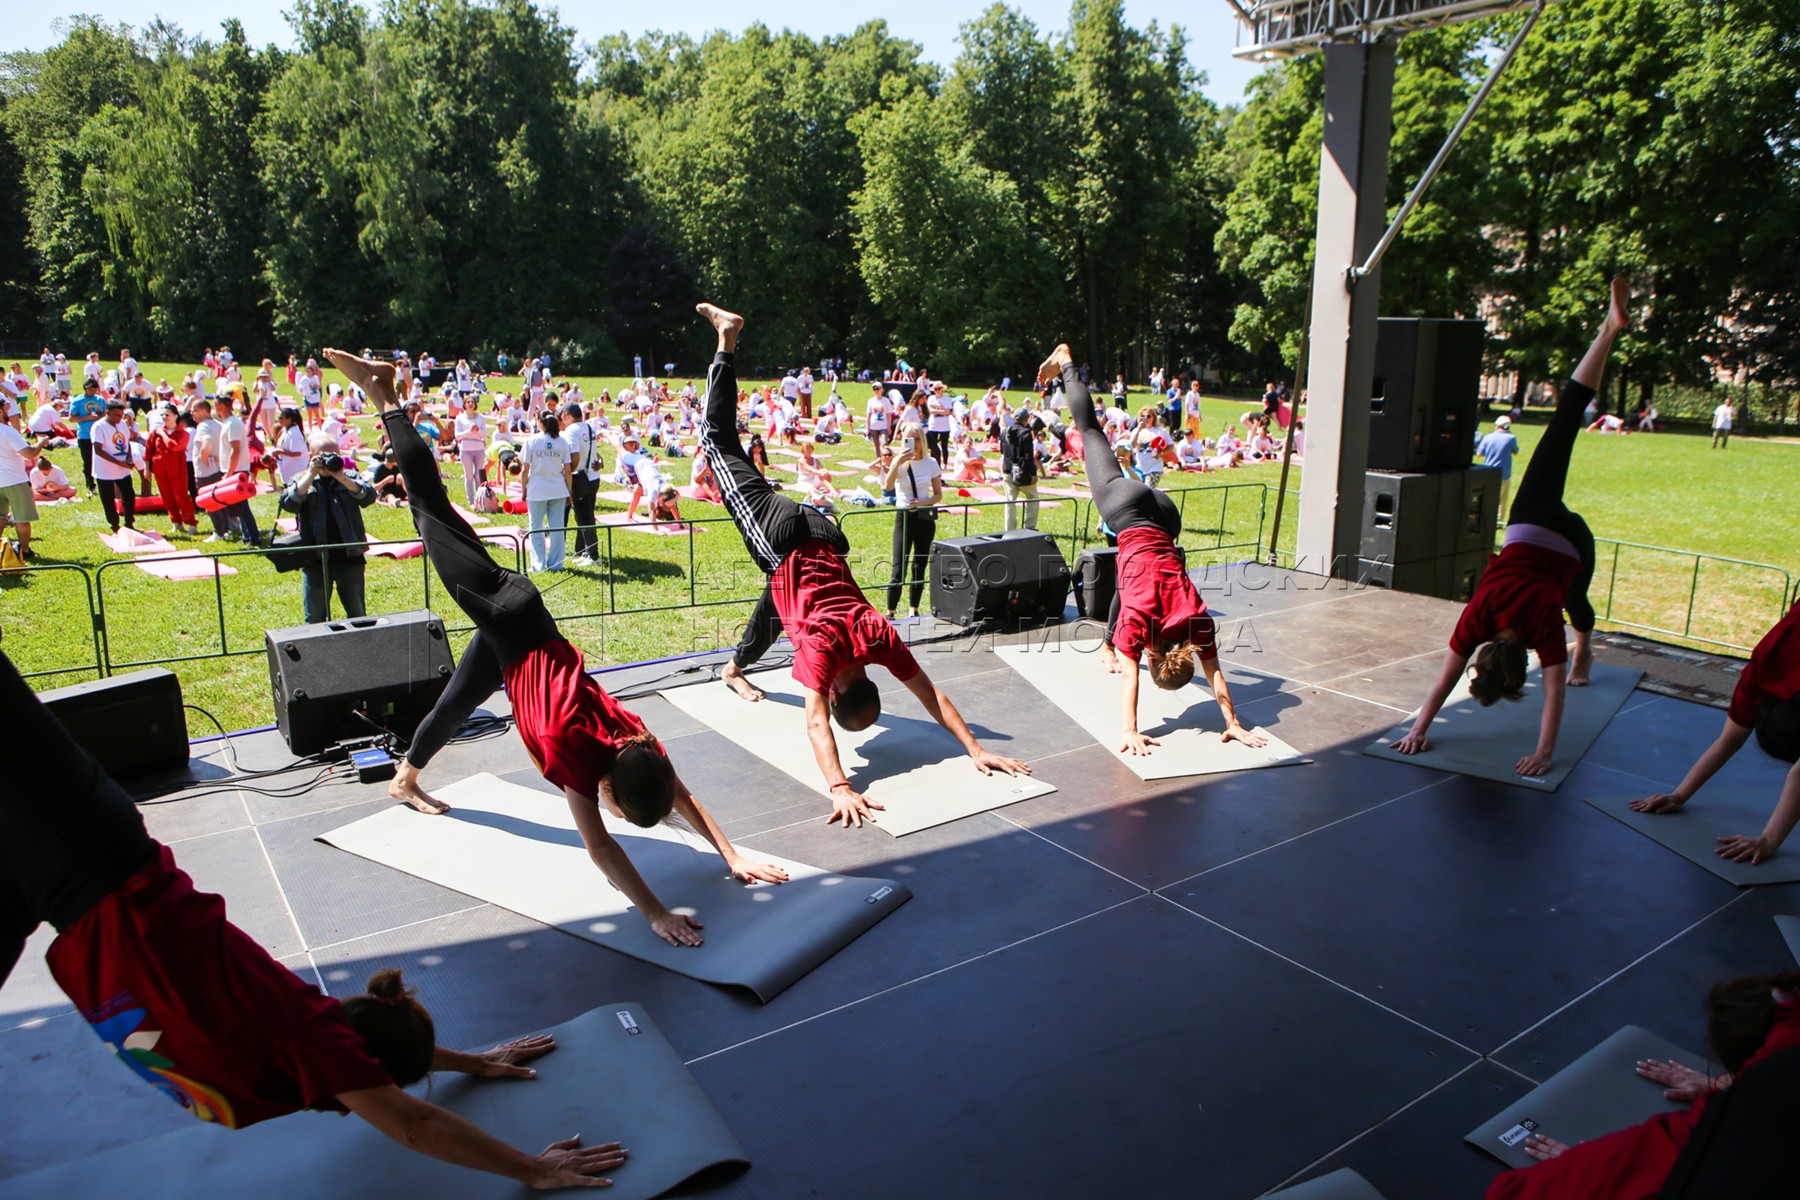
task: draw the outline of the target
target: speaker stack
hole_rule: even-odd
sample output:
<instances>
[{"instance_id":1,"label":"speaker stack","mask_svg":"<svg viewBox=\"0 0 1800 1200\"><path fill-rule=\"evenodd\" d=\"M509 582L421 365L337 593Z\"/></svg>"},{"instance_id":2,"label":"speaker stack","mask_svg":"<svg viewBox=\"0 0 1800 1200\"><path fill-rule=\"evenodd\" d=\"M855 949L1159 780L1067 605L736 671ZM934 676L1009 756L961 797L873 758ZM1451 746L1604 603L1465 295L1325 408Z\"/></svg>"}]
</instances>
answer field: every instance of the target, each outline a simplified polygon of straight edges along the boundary
<instances>
[{"instance_id":1,"label":"speaker stack","mask_svg":"<svg viewBox=\"0 0 1800 1200\"><path fill-rule=\"evenodd\" d=\"M269 630L266 636L266 649L278 729L296 755L311 755L341 741L369 736L384 729L409 738L446 688L455 665L442 620L425 610Z\"/></svg>"},{"instance_id":2,"label":"speaker stack","mask_svg":"<svg viewBox=\"0 0 1800 1200\"><path fill-rule=\"evenodd\" d=\"M1361 545L1363 583L1452 600L1467 600L1479 581L1492 548L1501 474L1497 468L1471 467L1478 418L1484 323L1474 320L1384 318L1379 321Z\"/></svg>"},{"instance_id":3,"label":"speaker stack","mask_svg":"<svg viewBox=\"0 0 1800 1200\"><path fill-rule=\"evenodd\" d=\"M967 627L976 623L1011 624L1054 620L1061 616L1071 587L1071 571L1054 538L1031 529L934 541L931 552L931 600L935 616Z\"/></svg>"},{"instance_id":4,"label":"speaker stack","mask_svg":"<svg viewBox=\"0 0 1800 1200\"><path fill-rule=\"evenodd\" d=\"M63 724L75 742L92 755L115 780L127 781L184 768L189 760L189 744L182 690L177 676L167 669L150 669L41 692L38 697ZM20 747L20 752L29 753L30 747Z\"/></svg>"}]
</instances>

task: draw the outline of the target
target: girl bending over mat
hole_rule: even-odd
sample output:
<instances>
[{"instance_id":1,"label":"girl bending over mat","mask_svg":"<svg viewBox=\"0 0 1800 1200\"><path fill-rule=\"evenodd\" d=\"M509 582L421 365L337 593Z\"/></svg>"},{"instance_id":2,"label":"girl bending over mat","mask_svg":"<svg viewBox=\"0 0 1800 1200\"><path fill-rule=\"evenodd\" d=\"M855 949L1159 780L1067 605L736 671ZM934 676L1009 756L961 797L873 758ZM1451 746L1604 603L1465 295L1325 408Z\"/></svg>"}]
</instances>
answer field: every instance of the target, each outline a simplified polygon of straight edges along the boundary
<instances>
[{"instance_id":1,"label":"girl bending over mat","mask_svg":"<svg viewBox=\"0 0 1800 1200\"><path fill-rule=\"evenodd\" d=\"M394 400L394 366L326 348L328 359L366 392L377 407L404 480L415 523L434 569L477 629L432 717L423 725L408 754L406 800L425 812L443 812L448 808L417 788L417 772L461 725L475 706L505 683L519 735L544 778L562 788L591 859L648 920L657 934L674 945L699 946L701 925L691 917L671 912L658 900L604 824L601 809L644 829L665 821L673 811L713 844L737 879L783 883L788 876L779 866L744 859L678 777L662 746L637 717L618 704L584 670L581 652L562 638L535 585L523 575L497 566L480 539L451 504L433 454Z\"/></svg>"},{"instance_id":2,"label":"girl bending over mat","mask_svg":"<svg viewBox=\"0 0 1800 1200\"><path fill-rule=\"evenodd\" d=\"M531 1079L536 1071L518 1064L554 1049L551 1037L528 1037L476 1055L438 1048L432 1018L393 969L371 977L365 994L339 1002L298 978L228 920L221 897L198 891L167 848L150 837L132 800L35 697L9 659L0 653L0 710L28 753L15 757L7 787L0 789L0 984L6 980L40 921L59 931L46 953L49 972L124 1066L202 1120L235 1129L304 1109L356 1114L401 1144L452 1164L495 1173L539 1188L608 1185L596 1174L623 1166L627 1153L615 1143L582 1148L576 1136L533 1156L505 1144L460 1117L402 1090L434 1070Z\"/></svg>"},{"instance_id":3,"label":"girl bending over mat","mask_svg":"<svg viewBox=\"0 0 1800 1200\"><path fill-rule=\"evenodd\" d=\"M1800 971L1789 969L1775 975L1746 976L1715 985L1707 996L1709 1048L1728 1073L1714 1079L1679 1064L1650 1061L1637 1064L1639 1075L1667 1085L1666 1098L1691 1102L1690 1108L1664 1113L1641 1124L1572 1147L1542 1134L1527 1137L1521 1147L1539 1163L1499 1175L1486 1191L1487 1200L1651 1200L1658 1196L1710 1103L1736 1079L1768 1070L1767 1060L1800 1047ZM1791 1120L1791 1095L1778 1099Z\"/></svg>"},{"instance_id":4,"label":"girl bending over mat","mask_svg":"<svg viewBox=\"0 0 1800 1200\"><path fill-rule=\"evenodd\" d=\"M1174 540L1181 530L1179 512L1167 495L1125 474L1100 425L1087 387L1073 363L1067 345L1058 345L1039 368L1038 383L1047 385L1060 377L1080 441L1092 496L1106 526L1117 536L1117 584L1103 644L1103 655L1109 672L1124 674L1122 751L1147 755L1158 742L1137 729L1138 660L1145 655L1153 682L1167 690L1177 690L1192 680L1196 658L1201 663L1225 721L1221 741L1236 740L1254 748L1266 745L1268 738L1239 724L1215 645L1215 625L1186 570Z\"/></svg>"},{"instance_id":5,"label":"girl bending over mat","mask_svg":"<svg viewBox=\"0 0 1800 1200\"><path fill-rule=\"evenodd\" d=\"M1704 752L1674 791L1633 801L1630 808L1639 812L1665 814L1677 812L1755 734L1762 749L1779 760L1792 763L1775 808L1760 835L1737 834L1719 837L1718 856L1755 865L1774 854L1800 821L1800 605L1796 607L1758 643L1735 688L1722 731L1715 743Z\"/></svg>"},{"instance_id":6,"label":"girl bending over mat","mask_svg":"<svg viewBox=\"0 0 1800 1200\"><path fill-rule=\"evenodd\" d=\"M1488 567L1452 635L1440 675L1425 700L1410 732L1393 746L1397 752L1410 755L1429 751L1429 726L1474 657L1469 692L1483 706L1522 698L1529 665L1528 650L1536 650L1543 672L1544 709L1537 748L1517 761L1516 773L1529 777L1544 776L1551 767L1565 700L1564 686L1586 686L1592 662L1590 644L1596 614L1586 595L1595 563L1594 539L1584 520L1562 502L1571 456L1587 404L1597 394L1614 341L1627 325L1629 291L1623 279L1612 281L1610 304L1596 337L1567 384L1525 472L1510 512L1503 551ZM1565 608L1576 635L1576 654L1570 662L1562 624ZM1568 661L1567 675L1556 669Z\"/></svg>"}]
</instances>

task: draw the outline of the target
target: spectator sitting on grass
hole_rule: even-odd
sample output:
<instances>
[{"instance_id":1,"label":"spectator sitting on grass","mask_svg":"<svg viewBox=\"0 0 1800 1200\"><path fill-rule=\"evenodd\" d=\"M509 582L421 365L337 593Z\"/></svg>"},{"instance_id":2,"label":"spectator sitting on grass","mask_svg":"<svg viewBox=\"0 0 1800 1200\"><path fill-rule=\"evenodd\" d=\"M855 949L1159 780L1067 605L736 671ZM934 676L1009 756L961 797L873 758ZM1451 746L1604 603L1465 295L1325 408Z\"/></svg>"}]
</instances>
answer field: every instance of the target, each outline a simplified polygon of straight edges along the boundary
<instances>
[{"instance_id":1,"label":"spectator sitting on grass","mask_svg":"<svg viewBox=\"0 0 1800 1200\"><path fill-rule=\"evenodd\" d=\"M77 491L72 486L63 470L52 462L49 455L40 453L31 473L31 481L35 500L39 503L57 503L71 501L77 499Z\"/></svg>"}]
</instances>

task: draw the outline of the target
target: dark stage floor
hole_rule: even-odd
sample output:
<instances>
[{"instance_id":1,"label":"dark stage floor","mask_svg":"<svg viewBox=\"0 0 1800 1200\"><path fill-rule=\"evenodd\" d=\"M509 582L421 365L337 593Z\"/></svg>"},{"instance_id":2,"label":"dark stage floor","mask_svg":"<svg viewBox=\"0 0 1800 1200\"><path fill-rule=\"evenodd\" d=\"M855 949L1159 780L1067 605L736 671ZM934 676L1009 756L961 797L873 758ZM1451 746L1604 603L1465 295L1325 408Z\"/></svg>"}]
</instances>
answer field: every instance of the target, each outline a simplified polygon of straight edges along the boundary
<instances>
[{"instance_id":1,"label":"dark stage floor","mask_svg":"<svg viewBox=\"0 0 1800 1200\"><path fill-rule=\"evenodd\" d=\"M1143 784L991 654L991 638L930 644L920 657L992 749L1028 759L1056 793L907 837L825 827L825 802L656 697L633 702L735 841L825 868L904 879L916 898L771 1003L677 976L311 840L390 802L381 788L334 784L282 801L231 789L216 742L195 770L225 779L221 793L145 805L147 822L203 887L223 893L235 920L292 968L343 994L381 965L403 965L452 1045L483 1043L567 1020L604 1001L641 1000L743 1141L754 1168L708 1193L736 1197L1249 1197L1347 1164L1395 1200L1478 1196L1499 1167L1460 1140L1465 1132L1627 1022L1700 1050L1702 992L1717 979L1792 962L1769 915L1800 910L1800 886L1737 890L1580 801L1669 787L1720 728L1717 709L1640 689L1556 795L1363 757L1361 748L1415 705L1438 666L1455 605L1241 567L1206 575L1242 712L1317 760L1313 765ZM0 1178L188 1125L190 1118L115 1064L44 973L44 934L0 995ZM530 769L514 733L446 750L426 782ZM269 732L236 739L245 770L289 760L283 743ZM323 1179L270 1181L281 1196L333 1196ZM667 673L667 663L607 673L613 690ZM1742 760L1712 787L1753 780L1759 764ZM1116 684L1097 680L1095 703L1117 706ZM1719 691L1729 692L1729 665L1714 665Z\"/></svg>"}]
</instances>

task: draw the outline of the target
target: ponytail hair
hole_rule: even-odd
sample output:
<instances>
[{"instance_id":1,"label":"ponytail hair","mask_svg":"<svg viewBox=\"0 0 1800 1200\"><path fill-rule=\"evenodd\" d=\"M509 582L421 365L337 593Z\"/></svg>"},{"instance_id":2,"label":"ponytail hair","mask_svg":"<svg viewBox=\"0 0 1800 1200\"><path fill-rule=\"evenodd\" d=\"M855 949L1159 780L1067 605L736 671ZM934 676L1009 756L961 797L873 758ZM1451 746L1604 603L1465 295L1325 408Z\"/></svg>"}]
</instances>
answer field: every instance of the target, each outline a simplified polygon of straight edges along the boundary
<instances>
[{"instance_id":1,"label":"ponytail hair","mask_svg":"<svg viewBox=\"0 0 1800 1200\"><path fill-rule=\"evenodd\" d=\"M415 997L415 990L406 986L399 968L386 968L369 977L364 994L342 1001L343 1015L363 1039L367 1049L383 1066L397 1086L407 1087L428 1075L436 1050L435 1025L428 1011Z\"/></svg>"},{"instance_id":2,"label":"ponytail hair","mask_svg":"<svg viewBox=\"0 0 1800 1200\"><path fill-rule=\"evenodd\" d=\"M1790 993L1800 992L1800 970L1790 968L1777 973L1744 976L1718 984L1707 995L1709 1047L1720 1063L1735 1075L1765 1043L1777 1015L1777 1004L1771 993L1775 988Z\"/></svg>"},{"instance_id":3,"label":"ponytail hair","mask_svg":"<svg viewBox=\"0 0 1800 1200\"><path fill-rule=\"evenodd\" d=\"M1527 647L1521 642L1496 640L1481 647L1476 653L1469 688L1471 695L1485 708L1501 700L1517 701L1522 699L1529 664Z\"/></svg>"},{"instance_id":4,"label":"ponytail hair","mask_svg":"<svg viewBox=\"0 0 1800 1200\"><path fill-rule=\"evenodd\" d=\"M1198 649L1191 641L1183 641L1171 647L1161 658L1151 673L1153 681L1157 686L1166 690L1176 690L1187 685L1193 678Z\"/></svg>"},{"instance_id":5,"label":"ponytail hair","mask_svg":"<svg viewBox=\"0 0 1800 1200\"><path fill-rule=\"evenodd\" d=\"M673 807L675 771L654 734L646 730L641 730L618 743L612 768L605 780L613 800L629 823L642 828L654 827L668 818Z\"/></svg>"}]
</instances>

